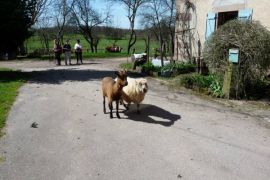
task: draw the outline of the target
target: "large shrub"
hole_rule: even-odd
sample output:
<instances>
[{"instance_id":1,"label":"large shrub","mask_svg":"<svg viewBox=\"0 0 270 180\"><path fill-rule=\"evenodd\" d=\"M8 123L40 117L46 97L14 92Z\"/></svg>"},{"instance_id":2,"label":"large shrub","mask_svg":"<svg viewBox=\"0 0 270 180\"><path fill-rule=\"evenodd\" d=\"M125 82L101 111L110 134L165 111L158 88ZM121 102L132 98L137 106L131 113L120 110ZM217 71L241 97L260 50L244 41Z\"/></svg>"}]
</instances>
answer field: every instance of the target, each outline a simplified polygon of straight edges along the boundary
<instances>
[{"instance_id":1,"label":"large shrub","mask_svg":"<svg viewBox=\"0 0 270 180\"><path fill-rule=\"evenodd\" d=\"M233 20L225 24L218 29L206 42L204 50L204 58L210 70L210 71L224 75L228 67L228 59L229 49L234 48L239 48L239 63L234 65L233 68L232 87L235 98L240 98L246 95L247 88L259 81L257 80L263 79L269 69L270 63L270 33L267 29L257 22L251 21L247 21Z\"/></svg>"}]
</instances>

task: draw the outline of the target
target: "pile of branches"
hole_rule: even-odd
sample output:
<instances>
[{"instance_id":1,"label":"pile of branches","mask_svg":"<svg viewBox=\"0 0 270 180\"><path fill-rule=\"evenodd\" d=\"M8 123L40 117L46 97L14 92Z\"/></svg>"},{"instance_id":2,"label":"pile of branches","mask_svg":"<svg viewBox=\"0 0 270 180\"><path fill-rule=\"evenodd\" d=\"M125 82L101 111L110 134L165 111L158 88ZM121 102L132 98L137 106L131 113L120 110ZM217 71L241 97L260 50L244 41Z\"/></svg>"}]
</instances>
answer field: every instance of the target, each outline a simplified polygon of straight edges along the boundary
<instances>
[{"instance_id":1,"label":"pile of branches","mask_svg":"<svg viewBox=\"0 0 270 180\"><path fill-rule=\"evenodd\" d=\"M235 98L239 99L245 97L247 93L248 88L264 78L269 71L270 65L270 32L264 27L259 23L254 21L232 20L220 27L206 42L204 49L204 58L209 68L212 72L220 74L224 76L225 72L228 68L229 64L228 58L229 54L229 49L235 48L239 49L239 62L233 66L232 88Z\"/></svg>"}]
</instances>

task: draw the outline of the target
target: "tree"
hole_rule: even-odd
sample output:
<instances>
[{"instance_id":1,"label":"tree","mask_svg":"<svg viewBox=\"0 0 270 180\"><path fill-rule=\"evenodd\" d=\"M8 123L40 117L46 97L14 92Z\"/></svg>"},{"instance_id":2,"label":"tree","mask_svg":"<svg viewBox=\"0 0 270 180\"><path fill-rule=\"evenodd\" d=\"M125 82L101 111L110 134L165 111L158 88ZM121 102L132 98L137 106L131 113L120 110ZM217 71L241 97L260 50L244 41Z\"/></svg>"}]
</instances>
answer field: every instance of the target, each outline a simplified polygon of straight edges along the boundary
<instances>
[{"instance_id":1,"label":"tree","mask_svg":"<svg viewBox=\"0 0 270 180\"><path fill-rule=\"evenodd\" d=\"M72 8L74 1L75 0L59 0L54 2L54 12L56 12L55 17L56 25L58 30L57 31L56 38L61 40L61 41L63 45L63 34L64 28L66 25L68 21L69 16L71 13Z\"/></svg>"},{"instance_id":2,"label":"tree","mask_svg":"<svg viewBox=\"0 0 270 180\"><path fill-rule=\"evenodd\" d=\"M168 17L166 19L165 17L165 22L168 32L168 37L170 38L166 38L168 42L168 47L172 56L174 53L174 42L175 30L176 14L176 4L175 0L164 0L165 7L167 7L169 11Z\"/></svg>"},{"instance_id":3,"label":"tree","mask_svg":"<svg viewBox=\"0 0 270 180\"><path fill-rule=\"evenodd\" d=\"M36 28L37 35L39 36L41 42L46 50L46 53L48 53L50 49L50 44L49 44L51 39L52 39L53 36L52 35L53 33L51 32L50 34L50 29L49 27L50 23L50 19L46 17L45 17L41 19L36 23L37 30Z\"/></svg>"},{"instance_id":4,"label":"tree","mask_svg":"<svg viewBox=\"0 0 270 180\"><path fill-rule=\"evenodd\" d=\"M135 21L137 14L138 10L141 6L147 2L147 0L112 0L112 2L118 2L123 4L126 8L127 12L127 16L129 20L130 24L130 32L128 44L127 53L129 54L131 49L136 42L137 38L136 33L134 27L135 29Z\"/></svg>"},{"instance_id":5,"label":"tree","mask_svg":"<svg viewBox=\"0 0 270 180\"><path fill-rule=\"evenodd\" d=\"M30 28L37 22L51 2L51 0L24 0L24 1L26 5L26 12L29 16L30 17L30 21L28 25L28 28Z\"/></svg>"},{"instance_id":6,"label":"tree","mask_svg":"<svg viewBox=\"0 0 270 180\"><path fill-rule=\"evenodd\" d=\"M0 36L1 40L0 49L0 56L2 57L7 54L9 59L15 58L19 47L23 47L23 44L26 39L30 37L33 33L31 29L43 12L48 0L10 0L8 1L0 1L0 20L1 24L0 29L1 34Z\"/></svg>"},{"instance_id":7,"label":"tree","mask_svg":"<svg viewBox=\"0 0 270 180\"><path fill-rule=\"evenodd\" d=\"M124 35L124 30L116 27L111 27L107 26L105 27L104 28L104 33L106 37L113 41L113 46L116 46L117 41L121 39L122 39L122 38Z\"/></svg>"},{"instance_id":8,"label":"tree","mask_svg":"<svg viewBox=\"0 0 270 180\"><path fill-rule=\"evenodd\" d=\"M232 20L220 27L206 42L204 50L204 57L205 61L212 72L218 73L223 76L227 70L229 65L228 57L229 53L229 49L235 48L239 49L239 59L238 64L233 65L232 87L233 93L236 98L241 98L247 95L247 91L254 85L259 81L264 78L269 70L270 64L270 33L267 29L257 22L248 21Z\"/></svg>"},{"instance_id":9,"label":"tree","mask_svg":"<svg viewBox=\"0 0 270 180\"><path fill-rule=\"evenodd\" d=\"M28 6L27 11L29 15L30 13L31 20L29 25L29 28L33 27L35 32L36 32L40 39L40 40L44 47L46 51L46 53L49 52L49 41L50 39L48 27L49 27L52 19L49 15L48 11L50 6L51 6L52 1L50 0L32 0L32 2L29 2L28 0ZM27 54L27 46L25 47L24 45L28 43L24 43L24 44L21 48L21 50L23 49ZM23 52L24 51L20 52L23 53Z\"/></svg>"},{"instance_id":10,"label":"tree","mask_svg":"<svg viewBox=\"0 0 270 180\"><path fill-rule=\"evenodd\" d=\"M1 24L0 29L0 37L1 41L0 48L1 57L5 56L7 52L9 57L9 59L15 58L16 56L17 48L21 45L23 44L24 40L28 38L31 34L31 33L28 28L31 23L31 17L27 12L27 1L15 0L10 0L8 1L1 1L0 4L0 20Z\"/></svg>"},{"instance_id":11,"label":"tree","mask_svg":"<svg viewBox=\"0 0 270 180\"><path fill-rule=\"evenodd\" d=\"M75 19L80 31L83 35L86 40L89 44L92 52L96 49L95 46L97 47L97 43L99 42L99 38L97 34L94 35L93 30L93 28L99 25L106 23L109 19L109 12L110 11L106 12L105 16L102 16L102 14L95 10L91 5L92 0L75 0L75 1L72 7L73 16Z\"/></svg>"},{"instance_id":12,"label":"tree","mask_svg":"<svg viewBox=\"0 0 270 180\"><path fill-rule=\"evenodd\" d=\"M164 48L165 42L167 37L169 37L168 34L172 34L170 35L173 36L173 30L174 24L173 22L175 18L175 0L149 0L145 5L145 10L142 14L143 20L142 18L142 23L144 26L152 31L159 42L159 47L162 67L163 65L163 58L165 54L165 46ZM170 37L173 39L175 38Z\"/></svg>"}]
</instances>

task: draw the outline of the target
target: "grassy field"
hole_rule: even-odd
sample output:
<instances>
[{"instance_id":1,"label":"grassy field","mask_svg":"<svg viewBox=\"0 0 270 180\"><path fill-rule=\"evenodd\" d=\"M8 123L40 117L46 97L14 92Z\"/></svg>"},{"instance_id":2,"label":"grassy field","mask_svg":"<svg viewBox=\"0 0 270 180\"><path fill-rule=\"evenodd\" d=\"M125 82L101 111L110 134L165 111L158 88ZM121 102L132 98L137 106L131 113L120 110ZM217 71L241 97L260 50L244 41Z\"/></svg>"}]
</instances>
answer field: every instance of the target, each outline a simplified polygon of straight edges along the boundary
<instances>
[{"instance_id":1,"label":"grassy field","mask_svg":"<svg viewBox=\"0 0 270 180\"><path fill-rule=\"evenodd\" d=\"M18 94L18 89L27 81L28 77L29 76L22 72L15 71L9 70L11 69L0 68L0 137L1 135L1 130L5 125L6 119L8 115L8 113L14 102L16 97Z\"/></svg>"},{"instance_id":2,"label":"grassy field","mask_svg":"<svg viewBox=\"0 0 270 180\"><path fill-rule=\"evenodd\" d=\"M104 38L100 40L100 42L98 46L98 53L91 53L90 51L90 47L86 40L84 39L82 35L78 34L72 34L70 35L66 36L65 35L64 40L69 39L72 47L72 49L76 42L76 39L80 39L82 45L84 49L84 57L123 57L127 56L127 49L128 39L124 39L116 41L116 45L121 47L123 48L121 53L106 53L104 49L108 46L110 46L115 42L112 40ZM25 44L26 44L29 53L30 53L37 49L44 49L44 47L41 42L38 36L35 35L28 39ZM132 49L134 48L135 49L135 53L143 53L145 50L145 41L141 39L138 39L136 43ZM150 41L150 55L153 56L155 48L159 47L156 41L152 41L151 43ZM50 43L50 49L53 49L53 40L51 40Z\"/></svg>"}]
</instances>

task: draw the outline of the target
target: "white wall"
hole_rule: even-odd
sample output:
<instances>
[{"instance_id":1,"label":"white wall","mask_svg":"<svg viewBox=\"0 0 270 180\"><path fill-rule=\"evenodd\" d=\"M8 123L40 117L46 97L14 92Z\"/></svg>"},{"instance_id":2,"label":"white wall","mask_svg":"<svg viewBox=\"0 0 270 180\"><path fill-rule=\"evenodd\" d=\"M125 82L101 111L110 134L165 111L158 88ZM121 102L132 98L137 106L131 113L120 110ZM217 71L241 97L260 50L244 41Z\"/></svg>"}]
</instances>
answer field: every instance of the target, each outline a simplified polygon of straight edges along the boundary
<instances>
[{"instance_id":1,"label":"white wall","mask_svg":"<svg viewBox=\"0 0 270 180\"><path fill-rule=\"evenodd\" d=\"M270 0L248 0L247 5L248 8L253 8L253 20L260 21L260 23L264 26L270 31Z\"/></svg>"}]
</instances>

